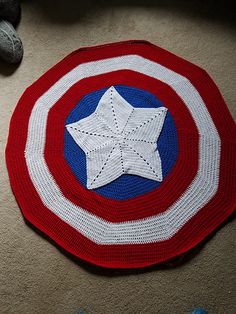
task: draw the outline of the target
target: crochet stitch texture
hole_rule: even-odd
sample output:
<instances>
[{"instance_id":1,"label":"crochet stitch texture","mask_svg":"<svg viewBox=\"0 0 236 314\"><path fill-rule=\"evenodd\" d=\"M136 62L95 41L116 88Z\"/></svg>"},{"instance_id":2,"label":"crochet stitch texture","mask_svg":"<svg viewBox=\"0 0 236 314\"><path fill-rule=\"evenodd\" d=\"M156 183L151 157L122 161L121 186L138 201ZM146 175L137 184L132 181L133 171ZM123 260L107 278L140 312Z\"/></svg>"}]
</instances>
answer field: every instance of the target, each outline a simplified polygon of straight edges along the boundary
<instances>
[{"instance_id":1,"label":"crochet stitch texture","mask_svg":"<svg viewBox=\"0 0 236 314\"><path fill-rule=\"evenodd\" d=\"M65 249L76 256L99 266L118 268L143 267L168 260L187 251L199 243L233 213L236 203L236 158L235 125L216 85L204 70L150 43L141 41L131 41L81 49L68 56L27 89L18 104L12 118L6 154L8 170L13 191L25 217ZM79 114L76 108L82 105L86 96L91 94L90 100ZM120 199L118 195L122 188L126 191ZM82 179L77 175L84 172Z\"/></svg>"},{"instance_id":2,"label":"crochet stitch texture","mask_svg":"<svg viewBox=\"0 0 236 314\"><path fill-rule=\"evenodd\" d=\"M66 126L68 130L78 145L82 148L86 155L88 180L87 185L88 189L92 189L109 183L125 173L142 176L153 180L162 181L162 175L161 162L156 143L162 129L167 109L165 107L149 109L144 108L136 109L126 102L119 94L114 87L110 87L104 94L100 100L96 111L88 117L79 121Z\"/></svg>"}]
</instances>

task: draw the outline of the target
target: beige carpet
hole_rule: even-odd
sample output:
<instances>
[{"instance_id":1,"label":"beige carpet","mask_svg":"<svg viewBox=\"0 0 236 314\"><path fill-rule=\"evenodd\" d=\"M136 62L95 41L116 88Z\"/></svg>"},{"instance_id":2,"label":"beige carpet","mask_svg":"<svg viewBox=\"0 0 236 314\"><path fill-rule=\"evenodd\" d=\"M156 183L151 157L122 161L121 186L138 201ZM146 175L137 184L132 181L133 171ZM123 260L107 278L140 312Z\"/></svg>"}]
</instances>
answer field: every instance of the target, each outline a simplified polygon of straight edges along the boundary
<instances>
[{"instance_id":1,"label":"beige carpet","mask_svg":"<svg viewBox=\"0 0 236 314\"><path fill-rule=\"evenodd\" d=\"M146 270L131 272L104 270L80 262L76 263L25 223L10 189L4 158L4 151L7 138L10 117L22 92L45 71L69 53L79 47L129 39L146 39L206 69L218 85L232 113L236 116L235 104L236 100L236 30L230 14L225 6L216 10L214 4L219 1L208 1L198 5L189 1L156 1L158 5L151 5L149 1L147 6L129 1L104 1L96 1L96 6L90 1L56 1L24 1L22 7L22 20L18 29L24 43L25 53L22 64L16 69L0 63L0 133L1 145L0 246L0 313L37 314L76 314L82 309L88 314L154 313L169 314L189 314L192 308L198 306L206 308L210 314L236 314L235 288L236 284L236 249L235 236L236 226L235 221L227 224L209 241L197 255L181 266L171 269L156 267Z\"/></svg>"}]
</instances>

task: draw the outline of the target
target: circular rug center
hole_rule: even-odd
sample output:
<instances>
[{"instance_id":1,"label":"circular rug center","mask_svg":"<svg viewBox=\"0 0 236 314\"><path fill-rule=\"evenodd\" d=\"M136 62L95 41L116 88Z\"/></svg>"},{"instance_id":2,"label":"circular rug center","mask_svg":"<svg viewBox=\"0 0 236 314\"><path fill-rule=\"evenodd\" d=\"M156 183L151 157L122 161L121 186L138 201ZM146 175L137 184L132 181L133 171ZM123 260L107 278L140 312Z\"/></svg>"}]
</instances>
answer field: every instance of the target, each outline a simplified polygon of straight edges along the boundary
<instances>
[{"instance_id":1,"label":"circular rug center","mask_svg":"<svg viewBox=\"0 0 236 314\"><path fill-rule=\"evenodd\" d=\"M163 103L152 94L146 91L122 85L115 85L112 90L108 88L101 89L91 93L82 98L69 114L65 122L64 145L64 156L72 171L81 184L86 187L105 197L118 200L125 200L151 191L159 187L173 167L177 159L178 153L178 148L177 133L174 121L170 113ZM97 112L98 103L102 104L105 93L109 93L108 98L111 103L111 109L114 93L117 93L117 101L124 99L131 108L166 108L165 116L162 122L163 124L159 131L160 133L154 144L147 140L151 131L155 132L150 124L156 116L151 113L143 123L143 121L137 126L132 124L132 119L125 115L119 119L119 113L111 111L114 122L114 127L107 125L107 133L98 134L94 130L92 120L91 127L85 132L91 136L94 141L94 148L88 152L99 159L102 154L105 156L101 164L99 161L91 167L98 167L97 172L92 181L90 188L88 185L89 157L77 142L76 137L79 139L82 131L76 128L76 123L83 122L87 124L90 122L82 119L88 118L95 112L99 120L104 122L107 114L104 110L99 112L99 118ZM160 173L158 174L150 160L148 150L150 145L156 145L155 152L159 159L160 165ZM127 171L113 180L100 186L96 186L102 176L108 178L111 173L119 170L119 166L124 172L125 166ZM123 120L126 128L129 123L131 123L131 131L118 132ZM134 130L139 132L138 126L146 136L132 136ZM136 149L137 145L143 147L144 153L140 153L139 149ZM145 167L149 168L151 175L145 177L147 172ZM132 167L132 162L137 166L134 170ZM110 163L110 170L105 167ZM74 137L70 130L76 132ZM157 125L159 120L153 122ZM132 109L129 116L133 115ZM121 166L117 165L117 159ZM136 122L139 118L137 113ZM149 122L149 130L147 127Z\"/></svg>"}]
</instances>

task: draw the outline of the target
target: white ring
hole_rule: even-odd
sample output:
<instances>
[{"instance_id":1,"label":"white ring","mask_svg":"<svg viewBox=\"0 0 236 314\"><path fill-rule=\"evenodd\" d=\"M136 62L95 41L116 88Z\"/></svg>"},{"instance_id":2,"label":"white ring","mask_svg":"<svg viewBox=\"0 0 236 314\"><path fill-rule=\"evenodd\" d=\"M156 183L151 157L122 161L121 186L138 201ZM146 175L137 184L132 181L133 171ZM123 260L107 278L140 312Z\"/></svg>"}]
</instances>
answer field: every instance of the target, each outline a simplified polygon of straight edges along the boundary
<instances>
[{"instance_id":1,"label":"white ring","mask_svg":"<svg viewBox=\"0 0 236 314\"><path fill-rule=\"evenodd\" d=\"M45 93L37 100L30 116L25 154L26 161L31 179L44 205L55 214L86 237L99 244L135 244L156 242L169 239L214 196L218 188L220 153L220 138L208 111L201 97L189 80L181 75L154 62L137 55L126 55L82 64L73 69L59 80ZM197 174L191 184L178 200L163 213L143 219L116 223L109 222L88 212L65 198L49 170L44 159L44 148L45 144L47 119L49 111L62 95L66 93L69 88L81 79L102 74L125 69L142 73L168 84L184 102L190 112L197 127L199 135L199 161Z\"/></svg>"}]
</instances>

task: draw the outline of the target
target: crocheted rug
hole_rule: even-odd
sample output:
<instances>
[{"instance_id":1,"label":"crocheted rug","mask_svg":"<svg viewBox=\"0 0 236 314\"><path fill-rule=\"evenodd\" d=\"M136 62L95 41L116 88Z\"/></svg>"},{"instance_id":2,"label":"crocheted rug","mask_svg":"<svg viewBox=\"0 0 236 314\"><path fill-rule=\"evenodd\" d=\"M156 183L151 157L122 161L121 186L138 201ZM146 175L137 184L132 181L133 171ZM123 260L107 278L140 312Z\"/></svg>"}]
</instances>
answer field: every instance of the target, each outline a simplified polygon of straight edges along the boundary
<instances>
[{"instance_id":1,"label":"crocheted rug","mask_svg":"<svg viewBox=\"0 0 236 314\"><path fill-rule=\"evenodd\" d=\"M11 185L17 201L25 218L66 250L78 257L97 265L114 268L129 268L142 267L166 261L183 253L194 247L219 226L235 210L236 172L236 131L234 122L216 85L204 70L150 43L142 41L129 41L77 50L58 63L28 88L19 101L11 120L6 156Z\"/></svg>"}]
</instances>

